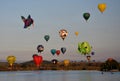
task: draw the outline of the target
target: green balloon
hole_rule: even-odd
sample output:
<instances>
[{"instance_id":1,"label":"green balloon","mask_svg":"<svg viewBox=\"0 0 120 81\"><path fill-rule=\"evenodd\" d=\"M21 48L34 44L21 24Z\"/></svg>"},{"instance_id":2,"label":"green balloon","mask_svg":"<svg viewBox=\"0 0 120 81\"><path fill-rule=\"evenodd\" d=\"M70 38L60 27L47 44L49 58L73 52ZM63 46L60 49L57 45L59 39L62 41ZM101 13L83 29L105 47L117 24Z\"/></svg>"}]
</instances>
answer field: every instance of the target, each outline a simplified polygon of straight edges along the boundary
<instances>
[{"instance_id":1,"label":"green balloon","mask_svg":"<svg viewBox=\"0 0 120 81\"><path fill-rule=\"evenodd\" d=\"M80 43L79 41L78 46L78 51L83 55L90 54L91 52L91 47L89 43L88 42L84 42Z\"/></svg>"},{"instance_id":2,"label":"green balloon","mask_svg":"<svg viewBox=\"0 0 120 81\"><path fill-rule=\"evenodd\" d=\"M49 35L45 35L44 38L47 42L50 38L50 36Z\"/></svg>"},{"instance_id":3,"label":"green balloon","mask_svg":"<svg viewBox=\"0 0 120 81\"><path fill-rule=\"evenodd\" d=\"M52 56L53 55L55 55L56 51L56 49L51 49Z\"/></svg>"},{"instance_id":4,"label":"green balloon","mask_svg":"<svg viewBox=\"0 0 120 81\"><path fill-rule=\"evenodd\" d=\"M90 15L90 13L84 13L83 16L86 21L89 19Z\"/></svg>"}]
</instances>

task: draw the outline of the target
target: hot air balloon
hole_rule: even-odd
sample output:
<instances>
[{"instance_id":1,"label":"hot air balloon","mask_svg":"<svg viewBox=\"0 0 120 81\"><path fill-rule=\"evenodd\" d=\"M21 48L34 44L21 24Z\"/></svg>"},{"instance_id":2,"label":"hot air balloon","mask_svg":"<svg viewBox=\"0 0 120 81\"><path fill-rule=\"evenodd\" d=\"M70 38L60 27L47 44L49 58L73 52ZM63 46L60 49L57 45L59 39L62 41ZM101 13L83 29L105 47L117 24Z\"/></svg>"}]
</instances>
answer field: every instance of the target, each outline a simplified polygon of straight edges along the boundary
<instances>
[{"instance_id":1,"label":"hot air balloon","mask_svg":"<svg viewBox=\"0 0 120 81\"><path fill-rule=\"evenodd\" d=\"M66 52L66 48L64 47L63 48L62 46L61 51L63 54Z\"/></svg>"},{"instance_id":2,"label":"hot air balloon","mask_svg":"<svg viewBox=\"0 0 120 81\"><path fill-rule=\"evenodd\" d=\"M56 51L56 49L51 49L52 56L53 55L55 55Z\"/></svg>"},{"instance_id":3,"label":"hot air balloon","mask_svg":"<svg viewBox=\"0 0 120 81\"><path fill-rule=\"evenodd\" d=\"M96 52L91 52L91 55L94 55L95 53Z\"/></svg>"},{"instance_id":4,"label":"hot air balloon","mask_svg":"<svg viewBox=\"0 0 120 81\"><path fill-rule=\"evenodd\" d=\"M64 59L64 66L68 66L70 62L70 61L66 59L65 61Z\"/></svg>"},{"instance_id":5,"label":"hot air balloon","mask_svg":"<svg viewBox=\"0 0 120 81\"><path fill-rule=\"evenodd\" d=\"M79 32L78 33L76 30L75 35L78 36Z\"/></svg>"},{"instance_id":6,"label":"hot air balloon","mask_svg":"<svg viewBox=\"0 0 120 81\"><path fill-rule=\"evenodd\" d=\"M110 63L113 59L114 58L108 58L108 60Z\"/></svg>"},{"instance_id":7,"label":"hot air balloon","mask_svg":"<svg viewBox=\"0 0 120 81\"><path fill-rule=\"evenodd\" d=\"M43 60L42 56L39 56L36 54L33 55L33 60L37 67L39 67Z\"/></svg>"},{"instance_id":8,"label":"hot air balloon","mask_svg":"<svg viewBox=\"0 0 120 81\"><path fill-rule=\"evenodd\" d=\"M89 62L90 62L91 56L90 55L86 56L86 57L88 61Z\"/></svg>"},{"instance_id":9,"label":"hot air balloon","mask_svg":"<svg viewBox=\"0 0 120 81\"><path fill-rule=\"evenodd\" d=\"M60 50L56 50L56 54L59 55L60 54Z\"/></svg>"},{"instance_id":10,"label":"hot air balloon","mask_svg":"<svg viewBox=\"0 0 120 81\"><path fill-rule=\"evenodd\" d=\"M16 57L14 56L8 56L7 59L8 62L11 67L12 67L14 62L16 61Z\"/></svg>"},{"instance_id":11,"label":"hot air balloon","mask_svg":"<svg viewBox=\"0 0 120 81\"><path fill-rule=\"evenodd\" d=\"M99 5L98 3L98 8L101 13L103 13L104 12L106 8L106 4L104 3L100 3Z\"/></svg>"},{"instance_id":12,"label":"hot air balloon","mask_svg":"<svg viewBox=\"0 0 120 81\"><path fill-rule=\"evenodd\" d=\"M62 28L59 32L60 37L64 40L67 36L68 34L67 30L63 29Z\"/></svg>"},{"instance_id":13,"label":"hot air balloon","mask_svg":"<svg viewBox=\"0 0 120 81\"><path fill-rule=\"evenodd\" d=\"M31 17L30 14L27 19L23 16L21 16L22 21L23 19L24 24L24 28L28 28L30 26L32 25L30 24L34 25L34 21Z\"/></svg>"},{"instance_id":14,"label":"hot air balloon","mask_svg":"<svg viewBox=\"0 0 120 81\"><path fill-rule=\"evenodd\" d=\"M58 60L57 59L53 59L52 62L53 64L57 64L58 62Z\"/></svg>"},{"instance_id":15,"label":"hot air balloon","mask_svg":"<svg viewBox=\"0 0 120 81\"><path fill-rule=\"evenodd\" d=\"M43 50L44 52L44 46L43 45L39 45L37 46L38 54L40 51L40 54Z\"/></svg>"},{"instance_id":16,"label":"hot air balloon","mask_svg":"<svg viewBox=\"0 0 120 81\"><path fill-rule=\"evenodd\" d=\"M78 46L78 51L82 54L84 55L92 53L91 52L91 47L89 43L85 41L85 42L80 43L79 41Z\"/></svg>"},{"instance_id":17,"label":"hot air balloon","mask_svg":"<svg viewBox=\"0 0 120 81\"><path fill-rule=\"evenodd\" d=\"M83 18L87 21L90 17L90 13L87 12L83 14Z\"/></svg>"},{"instance_id":18,"label":"hot air balloon","mask_svg":"<svg viewBox=\"0 0 120 81\"><path fill-rule=\"evenodd\" d=\"M44 38L47 42L50 38L50 36L49 35L45 35Z\"/></svg>"}]
</instances>

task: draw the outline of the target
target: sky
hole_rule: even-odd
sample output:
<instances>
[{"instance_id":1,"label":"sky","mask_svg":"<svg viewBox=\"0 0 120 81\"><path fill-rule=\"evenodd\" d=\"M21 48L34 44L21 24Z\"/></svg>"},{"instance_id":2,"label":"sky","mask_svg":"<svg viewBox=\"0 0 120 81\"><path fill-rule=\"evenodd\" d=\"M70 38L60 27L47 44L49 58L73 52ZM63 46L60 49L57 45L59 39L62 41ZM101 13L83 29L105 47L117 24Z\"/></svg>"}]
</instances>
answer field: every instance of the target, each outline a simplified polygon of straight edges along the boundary
<instances>
[{"instance_id":1,"label":"sky","mask_svg":"<svg viewBox=\"0 0 120 81\"><path fill-rule=\"evenodd\" d=\"M42 55L44 61L45 60L50 60L55 59L62 60L67 59L75 61L78 60L86 60L86 57L77 52L78 42L82 42L87 41L93 47L92 51L96 52L94 53L96 54L91 57L91 60L102 61L108 60L106 59L112 57L113 58L120 62L120 14L120 9L119 11L120 5L119 7L120 0L11 0L1 0L0 3L0 56L0 61L6 60L7 56L12 55L16 56L16 62L23 61L28 61L33 59L32 56L34 54ZM21 21L21 16L27 17L30 13L31 16L34 20L34 27L30 26L30 29L24 29L24 24L22 20ZM63 55L62 52L59 56L55 55L53 56L50 51L52 49L61 49L61 47L66 47L67 51ZM61 29L65 29L68 31L68 35L65 39L64 42L59 35L59 30ZM107 7L103 14L98 9L98 7L97 7L99 3L107 3ZM38 53L36 49L38 45L43 45L45 49L44 50L41 54ZM90 17L87 23L83 17L83 13L86 13L84 12L88 12L90 13ZM46 34L50 35L50 39L47 43L44 39L44 35L48 35ZM79 35L77 36L73 33L77 31L78 31Z\"/></svg>"}]
</instances>

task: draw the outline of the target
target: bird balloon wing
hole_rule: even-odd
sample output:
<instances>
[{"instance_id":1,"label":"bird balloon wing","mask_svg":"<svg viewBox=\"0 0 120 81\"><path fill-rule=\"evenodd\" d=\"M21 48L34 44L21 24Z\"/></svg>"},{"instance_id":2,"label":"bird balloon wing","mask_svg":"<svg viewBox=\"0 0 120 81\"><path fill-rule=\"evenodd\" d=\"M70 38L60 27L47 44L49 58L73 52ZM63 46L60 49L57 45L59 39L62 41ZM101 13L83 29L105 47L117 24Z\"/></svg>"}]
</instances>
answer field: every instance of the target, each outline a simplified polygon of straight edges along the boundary
<instances>
[{"instance_id":1,"label":"bird balloon wing","mask_svg":"<svg viewBox=\"0 0 120 81\"><path fill-rule=\"evenodd\" d=\"M31 19L31 16L29 14L27 19Z\"/></svg>"},{"instance_id":2,"label":"bird balloon wing","mask_svg":"<svg viewBox=\"0 0 120 81\"><path fill-rule=\"evenodd\" d=\"M26 20L24 16L21 16L21 18L23 21L24 23L25 21Z\"/></svg>"}]
</instances>

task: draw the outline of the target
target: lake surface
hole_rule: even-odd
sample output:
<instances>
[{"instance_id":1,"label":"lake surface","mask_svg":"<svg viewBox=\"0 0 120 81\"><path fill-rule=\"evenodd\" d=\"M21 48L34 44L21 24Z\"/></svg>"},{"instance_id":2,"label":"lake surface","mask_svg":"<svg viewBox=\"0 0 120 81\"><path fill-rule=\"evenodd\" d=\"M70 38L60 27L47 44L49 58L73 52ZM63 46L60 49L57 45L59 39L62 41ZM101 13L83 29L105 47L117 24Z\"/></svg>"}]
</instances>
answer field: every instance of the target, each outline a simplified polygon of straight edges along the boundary
<instances>
[{"instance_id":1,"label":"lake surface","mask_svg":"<svg viewBox=\"0 0 120 81\"><path fill-rule=\"evenodd\" d=\"M85 70L81 71L77 70L78 71L65 71L59 70L61 71L54 71L49 70L45 71L16 71L12 72L14 71L9 72L11 71L7 72L0 72L0 81L120 81L120 72L113 72L113 74L110 72L104 72L103 74L99 71L83 71Z\"/></svg>"}]
</instances>

